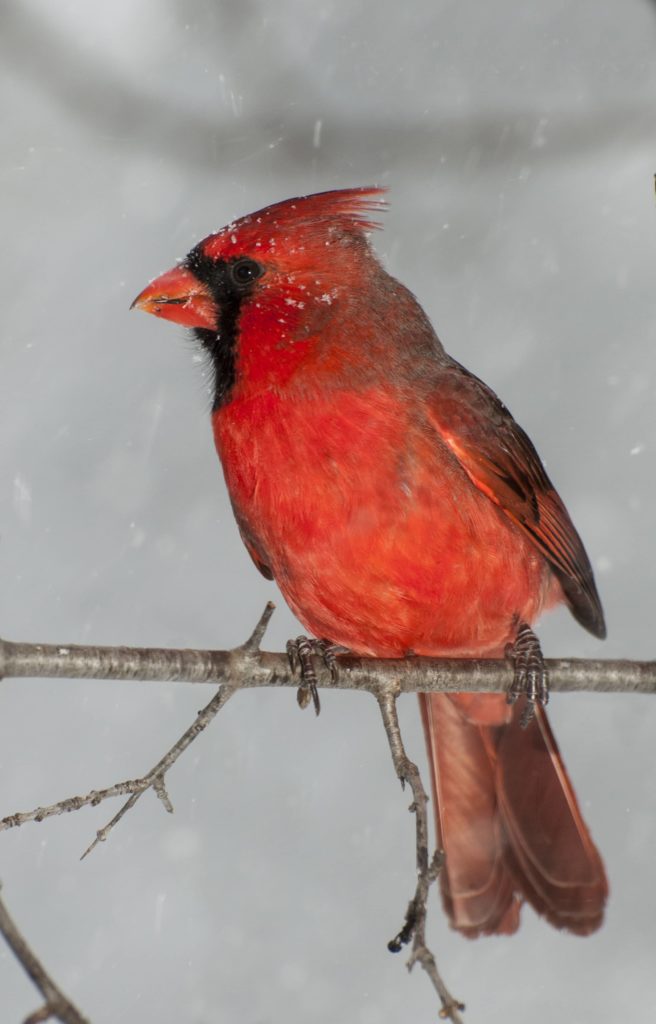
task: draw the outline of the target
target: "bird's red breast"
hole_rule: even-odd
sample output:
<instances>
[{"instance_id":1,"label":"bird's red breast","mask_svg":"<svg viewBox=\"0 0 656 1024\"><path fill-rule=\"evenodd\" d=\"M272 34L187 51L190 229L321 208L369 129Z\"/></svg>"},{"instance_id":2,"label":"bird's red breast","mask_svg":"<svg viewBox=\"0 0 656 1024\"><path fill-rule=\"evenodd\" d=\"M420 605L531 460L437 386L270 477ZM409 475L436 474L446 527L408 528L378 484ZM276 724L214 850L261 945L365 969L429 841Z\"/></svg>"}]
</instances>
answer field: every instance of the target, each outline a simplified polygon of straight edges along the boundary
<instances>
[{"instance_id":1,"label":"bird's red breast","mask_svg":"<svg viewBox=\"0 0 656 1024\"><path fill-rule=\"evenodd\" d=\"M215 411L213 419L216 443L240 525L277 581L288 603L309 631L363 654L391 657L410 653L453 656L500 654L513 635L514 615L532 622L544 607L561 596L560 586L537 549L496 505L480 497L427 418L406 405L392 386L364 386L358 390L287 401L270 390L240 398Z\"/></svg>"}]
</instances>

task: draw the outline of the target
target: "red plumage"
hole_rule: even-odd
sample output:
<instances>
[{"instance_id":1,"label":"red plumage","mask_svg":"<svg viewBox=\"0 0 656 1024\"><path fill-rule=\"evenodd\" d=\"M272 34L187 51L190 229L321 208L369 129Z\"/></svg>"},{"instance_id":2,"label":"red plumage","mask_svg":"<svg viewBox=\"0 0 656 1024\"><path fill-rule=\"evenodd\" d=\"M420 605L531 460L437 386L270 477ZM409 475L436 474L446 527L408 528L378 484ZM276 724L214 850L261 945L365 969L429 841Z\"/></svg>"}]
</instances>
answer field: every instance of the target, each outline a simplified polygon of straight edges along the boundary
<instances>
[{"instance_id":1,"label":"red plumage","mask_svg":"<svg viewBox=\"0 0 656 1024\"><path fill-rule=\"evenodd\" d=\"M258 568L275 579L291 608L309 632L365 655L500 656L522 622L533 623L544 609L564 600L581 623L597 636L605 635L603 615L586 551L531 442L493 392L446 354L415 297L381 268L365 234L384 205L381 189L350 189L285 201L241 219L203 240L180 266L153 282L135 301L142 308L194 328L216 367L213 433L241 534ZM583 819L543 710L524 731L502 695L436 695L419 698L432 768L438 838L447 853L441 888L452 925L468 935L515 930L521 901L527 899L555 925L585 935L601 923L607 890L603 866Z\"/></svg>"}]
</instances>

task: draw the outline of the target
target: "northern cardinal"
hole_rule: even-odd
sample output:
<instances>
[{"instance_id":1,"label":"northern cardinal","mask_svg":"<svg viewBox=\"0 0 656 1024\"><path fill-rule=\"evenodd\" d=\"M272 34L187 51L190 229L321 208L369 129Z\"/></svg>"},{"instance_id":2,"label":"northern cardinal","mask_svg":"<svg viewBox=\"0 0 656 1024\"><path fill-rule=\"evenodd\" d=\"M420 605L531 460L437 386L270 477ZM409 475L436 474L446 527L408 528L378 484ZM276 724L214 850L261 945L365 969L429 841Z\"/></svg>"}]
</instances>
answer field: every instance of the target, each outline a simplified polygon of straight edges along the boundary
<instances>
[{"instance_id":1,"label":"northern cardinal","mask_svg":"<svg viewBox=\"0 0 656 1024\"><path fill-rule=\"evenodd\" d=\"M240 219L199 242L181 263L149 284L132 305L192 329L214 367L213 432L241 537L259 570L276 581L290 607L309 632L360 655L398 657L410 654L457 657L500 657L511 643L537 711L525 729L504 695L463 694L419 696L432 772L438 841L447 855L440 883L451 925L467 936L515 931L523 899L556 926L586 935L600 926L608 890L603 864L583 819L544 711L543 668L538 643L529 627L543 610L564 601L578 621L596 637L606 636L603 613L585 549L529 438L491 389L448 355L412 293L383 270L368 240L373 214L385 207L381 188L353 188L287 200Z\"/></svg>"}]
</instances>

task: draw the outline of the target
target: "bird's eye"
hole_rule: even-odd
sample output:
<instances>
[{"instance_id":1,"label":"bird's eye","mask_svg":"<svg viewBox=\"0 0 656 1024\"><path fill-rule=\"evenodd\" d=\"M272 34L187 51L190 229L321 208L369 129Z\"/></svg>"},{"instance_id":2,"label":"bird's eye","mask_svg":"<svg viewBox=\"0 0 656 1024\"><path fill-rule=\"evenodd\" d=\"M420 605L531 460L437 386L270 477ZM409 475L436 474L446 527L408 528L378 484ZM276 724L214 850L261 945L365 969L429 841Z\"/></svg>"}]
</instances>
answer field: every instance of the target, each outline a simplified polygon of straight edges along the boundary
<instances>
[{"instance_id":1,"label":"bird's eye","mask_svg":"<svg viewBox=\"0 0 656 1024\"><path fill-rule=\"evenodd\" d=\"M243 258L238 260L229 267L230 276L235 284L241 287L245 286L258 279L264 272L264 268L255 261L249 258Z\"/></svg>"}]
</instances>

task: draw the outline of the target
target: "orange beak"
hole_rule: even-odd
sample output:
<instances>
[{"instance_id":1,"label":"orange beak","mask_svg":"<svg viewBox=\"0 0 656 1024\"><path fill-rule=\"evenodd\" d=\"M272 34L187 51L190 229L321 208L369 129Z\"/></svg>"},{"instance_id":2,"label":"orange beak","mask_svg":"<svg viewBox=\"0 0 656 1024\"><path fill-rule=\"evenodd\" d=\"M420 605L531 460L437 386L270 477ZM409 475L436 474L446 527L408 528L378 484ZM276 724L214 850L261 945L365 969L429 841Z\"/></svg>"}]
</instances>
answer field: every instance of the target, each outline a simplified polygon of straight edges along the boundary
<instances>
[{"instance_id":1,"label":"orange beak","mask_svg":"<svg viewBox=\"0 0 656 1024\"><path fill-rule=\"evenodd\" d=\"M137 308L161 318L173 321L187 327L217 329L217 312L215 303L209 291L189 270L182 266L177 266L154 279L135 299L130 308Z\"/></svg>"}]
</instances>

